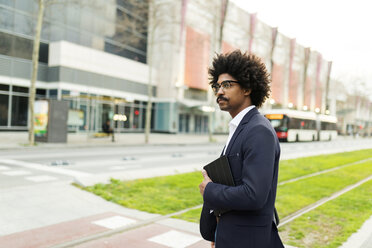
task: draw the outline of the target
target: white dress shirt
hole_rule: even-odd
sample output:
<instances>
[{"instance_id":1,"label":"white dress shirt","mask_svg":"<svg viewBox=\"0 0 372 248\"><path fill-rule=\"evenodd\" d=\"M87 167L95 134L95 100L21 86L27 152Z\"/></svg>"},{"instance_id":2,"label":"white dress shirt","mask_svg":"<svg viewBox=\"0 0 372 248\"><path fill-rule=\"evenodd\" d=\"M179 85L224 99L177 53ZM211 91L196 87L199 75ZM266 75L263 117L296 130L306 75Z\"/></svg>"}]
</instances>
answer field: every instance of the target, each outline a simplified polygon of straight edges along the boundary
<instances>
[{"instance_id":1,"label":"white dress shirt","mask_svg":"<svg viewBox=\"0 0 372 248\"><path fill-rule=\"evenodd\" d=\"M243 118L249 111L255 107L255 105L252 105L244 109L235 116L229 123L229 134L226 145L225 146L223 153L223 155L225 155L227 147L228 147L229 143L237 128Z\"/></svg>"}]
</instances>

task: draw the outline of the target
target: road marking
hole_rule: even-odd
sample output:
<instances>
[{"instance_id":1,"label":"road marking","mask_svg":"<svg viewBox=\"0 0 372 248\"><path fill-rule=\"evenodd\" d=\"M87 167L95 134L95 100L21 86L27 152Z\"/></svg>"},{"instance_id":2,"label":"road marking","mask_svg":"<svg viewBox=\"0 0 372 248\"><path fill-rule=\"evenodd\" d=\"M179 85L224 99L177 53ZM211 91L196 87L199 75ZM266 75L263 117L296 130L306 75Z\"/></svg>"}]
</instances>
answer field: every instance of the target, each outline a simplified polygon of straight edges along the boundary
<instances>
[{"instance_id":1,"label":"road marking","mask_svg":"<svg viewBox=\"0 0 372 248\"><path fill-rule=\"evenodd\" d=\"M25 179L31 181L36 182L40 182L53 181L58 179L55 177L50 176L46 175L42 175L40 176L35 176L29 177L25 177Z\"/></svg>"},{"instance_id":2,"label":"road marking","mask_svg":"<svg viewBox=\"0 0 372 248\"><path fill-rule=\"evenodd\" d=\"M114 216L112 217L111 217L96 221L92 222L94 224L110 229L115 229L119 228L135 223L136 221L132 219L127 218L120 216Z\"/></svg>"},{"instance_id":3,"label":"road marking","mask_svg":"<svg viewBox=\"0 0 372 248\"><path fill-rule=\"evenodd\" d=\"M193 244L201 240L202 240L202 238L197 236L188 234L181 232L173 230L167 232L160 235L155 236L149 239L148 240L152 242L167 246L167 247L176 248L184 248Z\"/></svg>"},{"instance_id":4,"label":"road marking","mask_svg":"<svg viewBox=\"0 0 372 248\"><path fill-rule=\"evenodd\" d=\"M113 166L108 169L113 170L123 170L135 168L139 168L143 167L142 165L138 164L136 165L121 165Z\"/></svg>"},{"instance_id":5,"label":"road marking","mask_svg":"<svg viewBox=\"0 0 372 248\"><path fill-rule=\"evenodd\" d=\"M81 176L90 176L93 175L89 173L76 171L62 168L51 167L44 165L35 163L31 163L22 161L7 159L2 159L0 162L2 163L24 167L30 169L45 171L54 173L76 177Z\"/></svg>"},{"instance_id":6,"label":"road marking","mask_svg":"<svg viewBox=\"0 0 372 248\"><path fill-rule=\"evenodd\" d=\"M10 176L19 176L31 174L31 172L30 171L20 170L15 170L11 171L7 171L2 173L2 174Z\"/></svg>"},{"instance_id":7,"label":"road marking","mask_svg":"<svg viewBox=\"0 0 372 248\"><path fill-rule=\"evenodd\" d=\"M10 167L6 166L0 166L0 170L10 170Z\"/></svg>"}]
</instances>

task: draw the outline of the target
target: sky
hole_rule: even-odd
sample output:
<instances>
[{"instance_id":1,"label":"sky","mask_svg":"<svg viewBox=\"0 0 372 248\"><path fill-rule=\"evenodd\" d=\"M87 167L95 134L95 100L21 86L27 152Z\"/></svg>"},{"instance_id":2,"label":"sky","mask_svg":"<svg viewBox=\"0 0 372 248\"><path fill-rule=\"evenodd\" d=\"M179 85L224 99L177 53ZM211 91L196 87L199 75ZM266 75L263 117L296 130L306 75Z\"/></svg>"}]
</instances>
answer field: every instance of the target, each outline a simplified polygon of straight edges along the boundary
<instances>
[{"instance_id":1,"label":"sky","mask_svg":"<svg viewBox=\"0 0 372 248\"><path fill-rule=\"evenodd\" d=\"M331 78L341 80L350 92L354 91L355 86L367 94L372 95L372 2L368 0L255 0L230 0L250 13L257 13L258 19L273 27L278 27L279 32L291 38L295 38L298 44L308 47L321 53L324 59L332 61L332 71ZM364 82L365 86L361 86Z\"/></svg>"}]
</instances>

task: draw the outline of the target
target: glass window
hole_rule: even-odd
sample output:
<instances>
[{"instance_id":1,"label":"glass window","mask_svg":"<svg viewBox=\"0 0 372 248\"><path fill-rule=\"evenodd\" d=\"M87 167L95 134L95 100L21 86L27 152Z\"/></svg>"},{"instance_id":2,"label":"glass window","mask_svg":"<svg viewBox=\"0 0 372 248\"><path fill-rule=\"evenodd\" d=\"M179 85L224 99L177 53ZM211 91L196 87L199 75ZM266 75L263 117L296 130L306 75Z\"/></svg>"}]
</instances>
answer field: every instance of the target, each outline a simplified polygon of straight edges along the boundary
<instances>
[{"instance_id":1,"label":"glass window","mask_svg":"<svg viewBox=\"0 0 372 248\"><path fill-rule=\"evenodd\" d=\"M41 36L41 40L49 40L50 38L50 31L51 27L50 29L51 24L48 22L44 20L42 26Z\"/></svg>"},{"instance_id":2,"label":"glass window","mask_svg":"<svg viewBox=\"0 0 372 248\"><path fill-rule=\"evenodd\" d=\"M79 3L70 2L66 7L66 23L68 26L75 27L79 27L80 25L80 8Z\"/></svg>"},{"instance_id":3,"label":"glass window","mask_svg":"<svg viewBox=\"0 0 372 248\"><path fill-rule=\"evenodd\" d=\"M33 41L24 38L18 37L14 37L15 41L14 46L15 47L13 56L17 57L31 60L32 59Z\"/></svg>"},{"instance_id":4,"label":"glass window","mask_svg":"<svg viewBox=\"0 0 372 248\"><path fill-rule=\"evenodd\" d=\"M13 92L28 93L28 88L27 87L13 86L12 91L13 89Z\"/></svg>"},{"instance_id":5,"label":"glass window","mask_svg":"<svg viewBox=\"0 0 372 248\"><path fill-rule=\"evenodd\" d=\"M36 1L24 0L16 0L15 7L17 9L27 12L32 13L36 13L38 9L38 6Z\"/></svg>"},{"instance_id":6,"label":"glass window","mask_svg":"<svg viewBox=\"0 0 372 248\"><path fill-rule=\"evenodd\" d=\"M113 35L115 31L115 25L112 23L107 22L105 19L98 17L94 19L94 33L100 36L104 36Z\"/></svg>"},{"instance_id":7,"label":"glass window","mask_svg":"<svg viewBox=\"0 0 372 248\"><path fill-rule=\"evenodd\" d=\"M39 52L39 61L44 63L48 63L48 44L44 43L40 43Z\"/></svg>"},{"instance_id":8,"label":"glass window","mask_svg":"<svg viewBox=\"0 0 372 248\"><path fill-rule=\"evenodd\" d=\"M51 24L50 29L50 41L59 41L64 39L65 29L55 24Z\"/></svg>"},{"instance_id":9,"label":"glass window","mask_svg":"<svg viewBox=\"0 0 372 248\"><path fill-rule=\"evenodd\" d=\"M58 95L58 90L56 89L53 89L49 90L49 98L53 99L57 99Z\"/></svg>"},{"instance_id":10,"label":"glass window","mask_svg":"<svg viewBox=\"0 0 372 248\"><path fill-rule=\"evenodd\" d=\"M36 89L36 95L40 97L45 97L46 95L46 89Z\"/></svg>"},{"instance_id":11,"label":"glass window","mask_svg":"<svg viewBox=\"0 0 372 248\"><path fill-rule=\"evenodd\" d=\"M0 28L7 30L13 31L14 21L14 12L8 10L0 7Z\"/></svg>"},{"instance_id":12,"label":"glass window","mask_svg":"<svg viewBox=\"0 0 372 248\"><path fill-rule=\"evenodd\" d=\"M142 114L139 108L135 108L134 111L133 125L133 129L137 129L140 128L140 115Z\"/></svg>"},{"instance_id":13,"label":"glass window","mask_svg":"<svg viewBox=\"0 0 372 248\"><path fill-rule=\"evenodd\" d=\"M8 95L4 95L0 94L0 126L7 126L8 118L8 103L9 97Z\"/></svg>"},{"instance_id":14,"label":"glass window","mask_svg":"<svg viewBox=\"0 0 372 248\"><path fill-rule=\"evenodd\" d=\"M87 33L83 32L85 33L80 33L80 44L85 46L90 47L92 46L92 35L91 35L88 33Z\"/></svg>"},{"instance_id":15,"label":"glass window","mask_svg":"<svg viewBox=\"0 0 372 248\"><path fill-rule=\"evenodd\" d=\"M14 126L27 126L28 110L28 97L18 96L12 96L12 112L11 125Z\"/></svg>"},{"instance_id":16,"label":"glass window","mask_svg":"<svg viewBox=\"0 0 372 248\"><path fill-rule=\"evenodd\" d=\"M27 35L32 36L34 35L35 22L34 21L30 16L27 16L23 14L17 13L15 13L15 19L14 28L15 32L16 32Z\"/></svg>"},{"instance_id":17,"label":"glass window","mask_svg":"<svg viewBox=\"0 0 372 248\"><path fill-rule=\"evenodd\" d=\"M65 6L64 4L52 4L46 9L45 13L45 17L50 20L53 21L65 24L65 19L66 15Z\"/></svg>"},{"instance_id":18,"label":"glass window","mask_svg":"<svg viewBox=\"0 0 372 248\"><path fill-rule=\"evenodd\" d=\"M86 7L84 7L81 9L80 16L80 26L82 30L90 32L93 32L94 16L90 8Z\"/></svg>"},{"instance_id":19,"label":"glass window","mask_svg":"<svg viewBox=\"0 0 372 248\"><path fill-rule=\"evenodd\" d=\"M12 0L0 0L0 4L3 4L9 6L14 7L14 2L16 1Z\"/></svg>"},{"instance_id":20,"label":"glass window","mask_svg":"<svg viewBox=\"0 0 372 248\"><path fill-rule=\"evenodd\" d=\"M0 91L9 91L9 85L1 84L0 85Z\"/></svg>"},{"instance_id":21,"label":"glass window","mask_svg":"<svg viewBox=\"0 0 372 248\"><path fill-rule=\"evenodd\" d=\"M124 114L126 115L127 119L124 123L124 128L128 129L130 128L130 124L132 121L131 111L131 107L127 106L124 109Z\"/></svg>"},{"instance_id":22,"label":"glass window","mask_svg":"<svg viewBox=\"0 0 372 248\"><path fill-rule=\"evenodd\" d=\"M66 30L66 40L71 42L74 43L79 44L80 33L79 35L78 31L68 28Z\"/></svg>"},{"instance_id":23,"label":"glass window","mask_svg":"<svg viewBox=\"0 0 372 248\"><path fill-rule=\"evenodd\" d=\"M12 52L12 45L14 38L13 36L5 33L0 32L0 54L2 54L6 55L11 56Z\"/></svg>"}]
</instances>

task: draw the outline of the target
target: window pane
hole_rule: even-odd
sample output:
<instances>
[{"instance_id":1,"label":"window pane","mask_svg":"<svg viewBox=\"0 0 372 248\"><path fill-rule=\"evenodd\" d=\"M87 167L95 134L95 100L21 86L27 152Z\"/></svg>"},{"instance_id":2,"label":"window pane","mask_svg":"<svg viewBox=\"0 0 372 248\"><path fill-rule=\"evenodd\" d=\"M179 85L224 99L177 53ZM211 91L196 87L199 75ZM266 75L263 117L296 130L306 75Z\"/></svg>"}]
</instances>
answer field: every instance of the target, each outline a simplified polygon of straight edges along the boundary
<instances>
[{"instance_id":1,"label":"window pane","mask_svg":"<svg viewBox=\"0 0 372 248\"><path fill-rule=\"evenodd\" d=\"M80 7L78 3L77 3L71 2L73 3L69 3L66 7L67 11L66 9L66 24L69 26L78 28L80 25Z\"/></svg>"},{"instance_id":2,"label":"window pane","mask_svg":"<svg viewBox=\"0 0 372 248\"><path fill-rule=\"evenodd\" d=\"M129 129L130 127L130 123L132 118L131 115L131 108L129 107L125 107L124 110L124 114L126 115L127 119L124 123L124 128L125 128Z\"/></svg>"},{"instance_id":3,"label":"window pane","mask_svg":"<svg viewBox=\"0 0 372 248\"><path fill-rule=\"evenodd\" d=\"M12 0L0 0L0 4L3 4L9 6L14 7L14 2L16 1Z\"/></svg>"},{"instance_id":4,"label":"window pane","mask_svg":"<svg viewBox=\"0 0 372 248\"><path fill-rule=\"evenodd\" d=\"M12 99L12 112L11 125L14 126L27 126L28 110L28 97L17 96L13 96Z\"/></svg>"},{"instance_id":5,"label":"window pane","mask_svg":"<svg viewBox=\"0 0 372 248\"><path fill-rule=\"evenodd\" d=\"M59 41L64 39L64 34L65 32L63 28L54 24L51 24L50 27L50 41Z\"/></svg>"},{"instance_id":6,"label":"window pane","mask_svg":"<svg viewBox=\"0 0 372 248\"><path fill-rule=\"evenodd\" d=\"M15 92L28 93L28 88L27 87L13 86L13 92Z\"/></svg>"},{"instance_id":7,"label":"window pane","mask_svg":"<svg viewBox=\"0 0 372 248\"><path fill-rule=\"evenodd\" d=\"M59 22L64 24L65 22L66 11L65 10L65 5L63 4L52 4L48 6L48 7L45 11L45 16L46 18L51 20L52 21Z\"/></svg>"},{"instance_id":8,"label":"window pane","mask_svg":"<svg viewBox=\"0 0 372 248\"><path fill-rule=\"evenodd\" d=\"M13 36L8 34L2 33L0 31L0 54L4 54L5 55L11 56L12 46Z\"/></svg>"},{"instance_id":9,"label":"window pane","mask_svg":"<svg viewBox=\"0 0 372 248\"><path fill-rule=\"evenodd\" d=\"M36 13L36 12L38 8L37 3L36 1L24 0L15 0L16 4L15 8L26 12L32 13Z\"/></svg>"},{"instance_id":10,"label":"window pane","mask_svg":"<svg viewBox=\"0 0 372 248\"><path fill-rule=\"evenodd\" d=\"M66 30L66 40L71 42L74 43L79 44L79 40L80 36L78 32L75 30L68 28Z\"/></svg>"},{"instance_id":11,"label":"window pane","mask_svg":"<svg viewBox=\"0 0 372 248\"><path fill-rule=\"evenodd\" d=\"M9 85L0 84L0 91L9 91Z\"/></svg>"},{"instance_id":12,"label":"window pane","mask_svg":"<svg viewBox=\"0 0 372 248\"><path fill-rule=\"evenodd\" d=\"M49 98L52 99L57 99L58 94L58 90L56 89L53 89L49 90Z\"/></svg>"},{"instance_id":13,"label":"window pane","mask_svg":"<svg viewBox=\"0 0 372 248\"><path fill-rule=\"evenodd\" d=\"M4 95L0 94L0 126L5 126L7 125L8 117L8 101L9 97L8 95Z\"/></svg>"},{"instance_id":14,"label":"window pane","mask_svg":"<svg viewBox=\"0 0 372 248\"><path fill-rule=\"evenodd\" d=\"M31 60L32 58L33 42L30 40L23 38L19 37L15 37L15 42L14 47L18 49L14 49L14 53L13 56L17 57Z\"/></svg>"},{"instance_id":15,"label":"window pane","mask_svg":"<svg viewBox=\"0 0 372 248\"><path fill-rule=\"evenodd\" d=\"M41 62L48 63L48 44L42 43L40 43L39 52L39 61Z\"/></svg>"},{"instance_id":16,"label":"window pane","mask_svg":"<svg viewBox=\"0 0 372 248\"><path fill-rule=\"evenodd\" d=\"M10 11L0 7L0 28L7 30L13 31L14 22L13 24L14 16L13 18L14 13Z\"/></svg>"},{"instance_id":17,"label":"window pane","mask_svg":"<svg viewBox=\"0 0 372 248\"><path fill-rule=\"evenodd\" d=\"M90 8L86 7L83 7L80 13L80 26L82 30L90 32L93 32L94 26L93 28L94 22L94 16Z\"/></svg>"},{"instance_id":18,"label":"window pane","mask_svg":"<svg viewBox=\"0 0 372 248\"><path fill-rule=\"evenodd\" d=\"M16 32L27 35L33 36L34 34L34 29L35 25L34 21L31 17L18 13L16 13L15 16L15 21L14 28Z\"/></svg>"},{"instance_id":19,"label":"window pane","mask_svg":"<svg viewBox=\"0 0 372 248\"><path fill-rule=\"evenodd\" d=\"M46 89L36 89L36 95L41 97L45 97L46 95Z\"/></svg>"}]
</instances>

